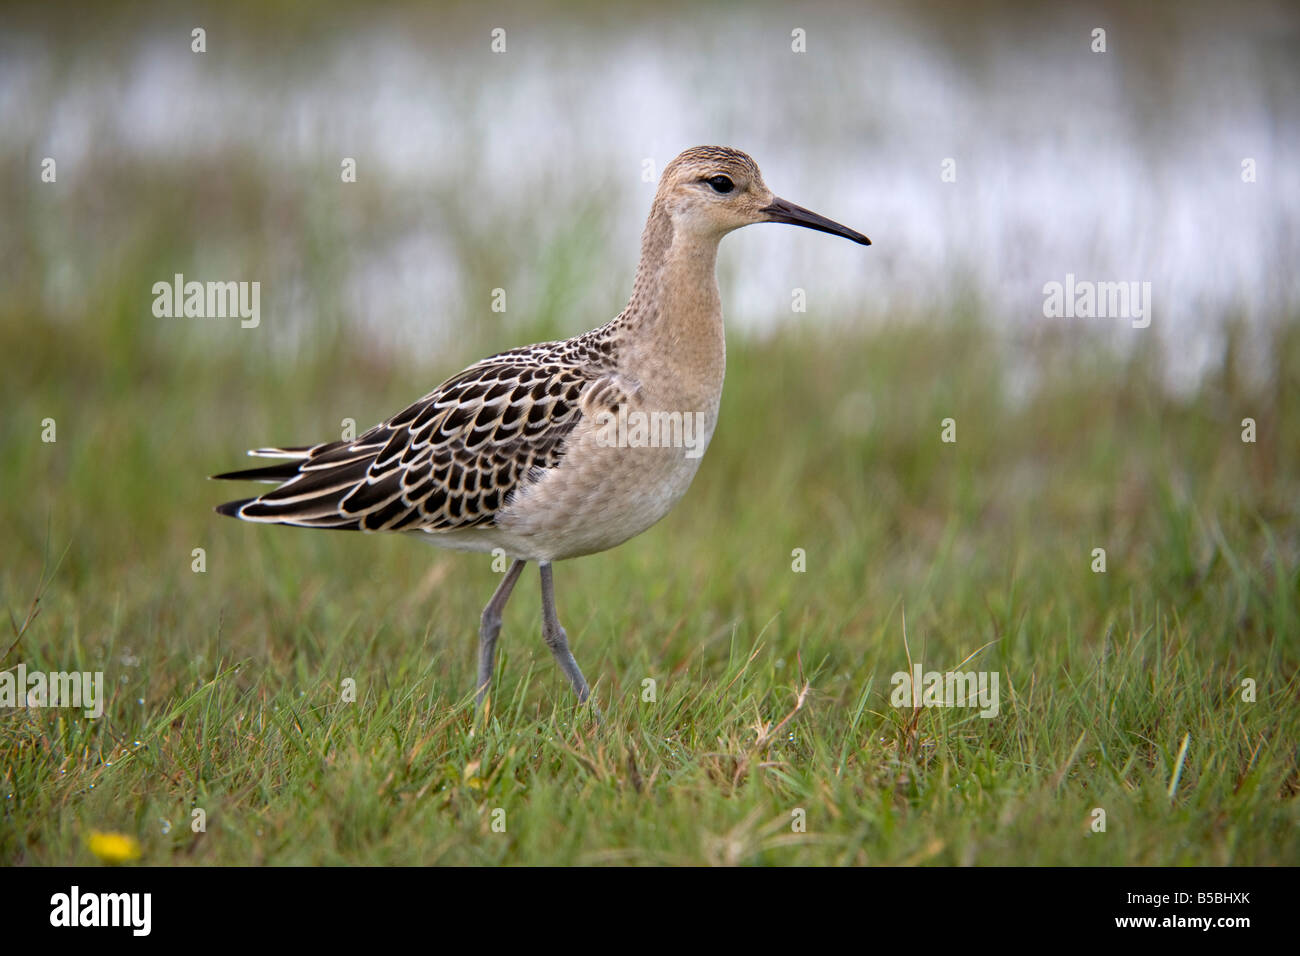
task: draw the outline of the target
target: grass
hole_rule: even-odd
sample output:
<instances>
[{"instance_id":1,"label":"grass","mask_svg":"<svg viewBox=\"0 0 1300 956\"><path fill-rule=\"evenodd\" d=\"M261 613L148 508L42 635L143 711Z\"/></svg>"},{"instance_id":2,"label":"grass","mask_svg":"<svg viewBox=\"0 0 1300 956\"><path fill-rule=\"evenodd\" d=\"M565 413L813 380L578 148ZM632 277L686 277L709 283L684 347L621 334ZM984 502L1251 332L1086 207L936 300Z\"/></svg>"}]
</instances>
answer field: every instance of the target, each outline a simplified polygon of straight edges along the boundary
<instances>
[{"instance_id":1,"label":"grass","mask_svg":"<svg viewBox=\"0 0 1300 956\"><path fill-rule=\"evenodd\" d=\"M38 317L20 294L0 314L0 349L25 361L1 382L6 553L0 593L19 630L34 594L38 610L0 667L104 671L109 698L102 720L61 709L0 711L0 859L7 864L89 863L92 829L138 837L144 864L688 863L693 864L1280 864L1300 860L1297 676L1300 624L1300 379L1300 321L1275 325L1268 378L1239 375L1232 356L1191 395L1169 396L1153 349L1122 355L1074 333L1013 344L978 317L885 324L835 338L809 324L766 341L732 341L721 425L692 490L667 520L620 549L557 567L559 614L606 716L599 726L575 703L540 639L537 579L531 568L506 612L491 720L476 723L471 698L478 614L497 580L488 557L445 553L409 539L250 526L214 516L211 506L243 489L204 482L254 444L332 435L346 416L365 428L479 354L479 339L436 359L378 353L326 323L318 349L268 349L252 334L195 320L143 321L129 282L104 275L96 321ZM978 650L968 667L1000 674L1000 714L989 720L963 709L891 707L889 677L915 659L927 669L953 669ZM148 244L128 252L127 276L171 274ZM1007 385L1024 368L1038 372L1023 395ZM1257 419L1259 442L1242 443L1240 420ZM941 419L956 419L957 443L940 442ZM43 418L57 420L57 442L39 441ZM1106 549L1106 573L1092 572L1093 548ZM487 348L525 341L511 332Z\"/></svg>"}]
</instances>

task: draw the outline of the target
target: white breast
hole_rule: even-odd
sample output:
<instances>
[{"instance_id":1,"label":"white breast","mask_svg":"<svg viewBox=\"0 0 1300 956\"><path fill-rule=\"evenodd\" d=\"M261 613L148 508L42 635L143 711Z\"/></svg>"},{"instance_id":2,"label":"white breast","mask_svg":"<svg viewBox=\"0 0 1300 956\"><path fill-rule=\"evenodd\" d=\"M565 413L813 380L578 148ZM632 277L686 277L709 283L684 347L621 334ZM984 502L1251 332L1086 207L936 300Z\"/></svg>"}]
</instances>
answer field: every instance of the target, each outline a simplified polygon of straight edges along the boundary
<instances>
[{"instance_id":1,"label":"white breast","mask_svg":"<svg viewBox=\"0 0 1300 956\"><path fill-rule=\"evenodd\" d=\"M560 465L516 495L509 508L498 514L497 529L510 543L502 545L511 556L543 560L558 560L609 549L644 531L665 516L689 488L716 425L717 406L664 413L639 403L609 420L584 419L571 436Z\"/></svg>"}]
</instances>

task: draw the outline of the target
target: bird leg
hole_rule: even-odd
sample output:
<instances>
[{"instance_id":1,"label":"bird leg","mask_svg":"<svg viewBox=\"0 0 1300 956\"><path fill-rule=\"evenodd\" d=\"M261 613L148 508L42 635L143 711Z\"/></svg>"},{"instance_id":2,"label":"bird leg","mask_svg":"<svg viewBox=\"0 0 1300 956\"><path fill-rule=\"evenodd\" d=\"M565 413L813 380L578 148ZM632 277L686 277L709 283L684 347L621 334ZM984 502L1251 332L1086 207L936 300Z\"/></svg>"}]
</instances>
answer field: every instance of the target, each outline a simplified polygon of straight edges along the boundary
<instances>
[{"instance_id":1,"label":"bird leg","mask_svg":"<svg viewBox=\"0 0 1300 956\"><path fill-rule=\"evenodd\" d=\"M585 703L589 696L589 688L568 646L566 633L560 624L556 614L553 590L552 565L548 562L541 562L539 566L541 578L541 584L543 619L543 638L555 657L557 662L577 694L580 703Z\"/></svg>"},{"instance_id":2,"label":"bird leg","mask_svg":"<svg viewBox=\"0 0 1300 956\"><path fill-rule=\"evenodd\" d=\"M476 703L481 708L493 675L496 642L501 628L503 611L526 562L522 560L515 560L510 567L482 613L480 629L478 679Z\"/></svg>"}]
</instances>

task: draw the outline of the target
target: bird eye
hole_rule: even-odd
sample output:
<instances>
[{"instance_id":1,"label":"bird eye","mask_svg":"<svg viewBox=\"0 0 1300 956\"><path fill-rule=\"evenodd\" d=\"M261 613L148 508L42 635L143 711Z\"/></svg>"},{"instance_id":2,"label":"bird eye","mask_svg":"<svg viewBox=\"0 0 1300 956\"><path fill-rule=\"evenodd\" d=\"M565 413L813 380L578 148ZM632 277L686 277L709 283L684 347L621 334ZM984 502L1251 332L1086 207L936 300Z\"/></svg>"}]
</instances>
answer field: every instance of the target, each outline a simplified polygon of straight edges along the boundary
<instances>
[{"instance_id":1,"label":"bird eye","mask_svg":"<svg viewBox=\"0 0 1300 956\"><path fill-rule=\"evenodd\" d=\"M734 184L730 178L724 175L715 175L704 180L717 192L723 194L731 192L734 188Z\"/></svg>"}]
</instances>

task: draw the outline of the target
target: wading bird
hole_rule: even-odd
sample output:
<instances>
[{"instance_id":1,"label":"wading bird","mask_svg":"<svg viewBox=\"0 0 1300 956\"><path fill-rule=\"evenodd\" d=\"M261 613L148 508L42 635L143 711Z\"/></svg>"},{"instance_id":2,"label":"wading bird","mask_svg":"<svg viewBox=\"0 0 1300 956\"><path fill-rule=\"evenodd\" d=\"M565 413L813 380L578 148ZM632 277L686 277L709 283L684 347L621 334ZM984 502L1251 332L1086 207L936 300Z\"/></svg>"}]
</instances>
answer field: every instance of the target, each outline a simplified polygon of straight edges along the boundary
<instances>
[{"instance_id":1,"label":"wading bird","mask_svg":"<svg viewBox=\"0 0 1300 956\"><path fill-rule=\"evenodd\" d=\"M415 403L351 441L333 441L307 446L256 449L250 455L281 460L277 464L213 476L222 479L270 481L278 486L263 495L219 505L217 512L248 521L372 532L406 532L451 549L485 552L501 549L513 560L481 616L477 693L480 706L492 680L495 649L505 605L526 562L535 560L540 568L543 638L582 703L590 694L555 611L552 563L613 548L649 528L666 515L689 487L717 421L725 368L724 327L714 265L721 237L742 226L766 222L795 224L870 245L866 236L771 194L752 158L736 149L708 146L685 150L664 169L645 228L632 295L625 309L609 323L572 339L523 347L486 358L448 379Z\"/></svg>"}]
</instances>

